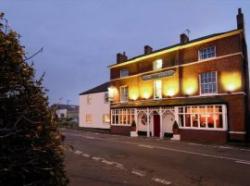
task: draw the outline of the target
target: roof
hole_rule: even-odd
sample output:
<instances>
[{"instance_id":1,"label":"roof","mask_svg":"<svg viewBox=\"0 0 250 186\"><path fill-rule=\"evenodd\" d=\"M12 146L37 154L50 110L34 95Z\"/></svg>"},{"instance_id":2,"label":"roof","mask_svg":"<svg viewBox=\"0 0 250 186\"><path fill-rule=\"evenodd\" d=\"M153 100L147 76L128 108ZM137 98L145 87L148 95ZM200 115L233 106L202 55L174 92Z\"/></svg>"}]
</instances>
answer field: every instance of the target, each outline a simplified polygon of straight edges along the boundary
<instances>
[{"instance_id":1,"label":"roof","mask_svg":"<svg viewBox=\"0 0 250 186\"><path fill-rule=\"evenodd\" d=\"M108 87L110 86L110 82L106 82L93 88L88 90L81 93L79 94L82 95L95 93L104 92L108 91Z\"/></svg>"},{"instance_id":2,"label":"roof","mask_svg":"<svg viewBox=\"0 0 250 186\"><path fill-rule=\"evenodd\" d=\"M154 51L148 54L143 54L130 58L126 61L118 64L113 64L108 67L112 67L114 66L124 64L122 63L126 64L126 62L127 62L138 59L138 58L146 56L149 56L156 53L166 50L171 49L175 47L183 46L193 43L207 39L226 34L232 33L236 31L241 31L237 29L233 29L235 30L232 30L224 32L216 33L208 35L198 38L191 40L188 42L184 44L179 43L165 47Z\"/></svg>"},{"instance_id":3,"label":"roof","mask_svg":"<svg viewBox=\"0 0 250 186\"><path fill-rule=\"evenodd\" d=\"M51 105L51 108L58 110L61 109L65 109L69 111L78 111L79 110L79 106L77 105L62 104L55 104Z\"/></svg>"}]
</instances>

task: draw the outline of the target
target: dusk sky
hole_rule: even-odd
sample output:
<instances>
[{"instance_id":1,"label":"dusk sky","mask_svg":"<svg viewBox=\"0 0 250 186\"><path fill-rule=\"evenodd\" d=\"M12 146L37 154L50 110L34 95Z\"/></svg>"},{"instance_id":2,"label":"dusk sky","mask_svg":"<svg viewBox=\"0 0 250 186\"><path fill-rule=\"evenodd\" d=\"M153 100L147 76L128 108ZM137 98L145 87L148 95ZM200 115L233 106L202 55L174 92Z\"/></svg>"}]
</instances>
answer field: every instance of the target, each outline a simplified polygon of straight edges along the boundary
<instances>
[{"instance_id":1,"label":"dusk sky","mask_svg":"<svg viewBox=\"0 0 250 186\"><path fill-rule=\"evenodd\" d=\"M26 48L27 56L31 55L42 47L44 48L43 52L34 57L30 62L34 62L38 77L44 72L46 73L44 85L49 91L50 103L56 103L62 98L61 103L66 103L69 99L71 104L78 104L80 92L87 90L109 80L109 70L107 66L116 62L116 53L126 51L129 58L143 53L143 48L146 44L151 46L154 50L162 48L179 42L179 34L183 32L187 29L191 30L190 39L193 39L214 33L228 31L236 28L236 19L237 9L241 7L245 17L246 31L246 36L248 40L248 52L250 49L250 0L208 0L204 1L196 0L52 0L0 0L0 11L4 12L10 26L21 35L21 42Z\"/></svg>"}]
</instances>

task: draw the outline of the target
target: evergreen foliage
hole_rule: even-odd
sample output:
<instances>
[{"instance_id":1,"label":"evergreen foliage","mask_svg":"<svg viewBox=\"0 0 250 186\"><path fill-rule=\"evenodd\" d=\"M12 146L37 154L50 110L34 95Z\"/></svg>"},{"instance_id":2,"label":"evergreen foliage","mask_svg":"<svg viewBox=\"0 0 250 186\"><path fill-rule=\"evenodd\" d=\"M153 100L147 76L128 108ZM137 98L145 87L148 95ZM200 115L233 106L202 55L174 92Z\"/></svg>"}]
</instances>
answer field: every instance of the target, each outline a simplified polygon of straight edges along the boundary
<instances>
[{"instance_id":1,"label":"evergreen foliage","mask_svg":"<svg viewBox=\"0 0 250 186\"><path fill-rule=\"evenodd\" d=\"M0 19L0 186L7 186L23 185L30 186L62 186L67 185L68 181L65 175L63 160L63 149L61 143L61 138L53 113L49 108L46 92L42 85L43 77L38 80L35 79L35 73L33 65L28 64L25 60L25 54L24 47L20 45L19 36L16 32L8 29L4 23L4 16L1 12Z\"/></svg>"}]
</instances>

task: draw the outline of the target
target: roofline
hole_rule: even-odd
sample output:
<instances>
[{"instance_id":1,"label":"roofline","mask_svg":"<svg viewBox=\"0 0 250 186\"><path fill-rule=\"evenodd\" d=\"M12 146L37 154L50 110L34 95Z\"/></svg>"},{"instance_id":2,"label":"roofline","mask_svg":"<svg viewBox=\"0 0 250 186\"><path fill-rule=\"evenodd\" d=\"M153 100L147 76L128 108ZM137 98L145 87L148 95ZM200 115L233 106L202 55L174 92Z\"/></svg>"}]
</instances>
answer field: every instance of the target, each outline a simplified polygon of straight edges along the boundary
<instances>
[{"instance_id":1,"label":"roofline","mask_svg":"<svg viewBox=\"0 0 250 186\"><path fill-rule=\"evenodd\" d=\"M212 36L208 38L196 41L194 40L189 42L189 43L182 45L184 44L179 44L175 45L172 47L164 49L161 49L150 54L141 56L133 59L131 59L125 62L117 64L109 65L108 68L110 68L110 69L126 65L137 62L142 60L160 55L171 52L173 51L182 49L194 46L195 45L197 45L208 42L223 38L239 34L244 31L241 29L237 29L239 30L235 30L220 34L221 35Z\"/></svg>"},{"instance_id":2,"label":"roofline","mask_svg":"<svg viewBox=\"0 0 250 186\"><path fill-rule=\"evenodd\" d=\"M108 92L108 90L106 90L104 91L93 92L87 93L79 93L79 96L84 95L95 94Z\"/></svg>"}]
</instances>

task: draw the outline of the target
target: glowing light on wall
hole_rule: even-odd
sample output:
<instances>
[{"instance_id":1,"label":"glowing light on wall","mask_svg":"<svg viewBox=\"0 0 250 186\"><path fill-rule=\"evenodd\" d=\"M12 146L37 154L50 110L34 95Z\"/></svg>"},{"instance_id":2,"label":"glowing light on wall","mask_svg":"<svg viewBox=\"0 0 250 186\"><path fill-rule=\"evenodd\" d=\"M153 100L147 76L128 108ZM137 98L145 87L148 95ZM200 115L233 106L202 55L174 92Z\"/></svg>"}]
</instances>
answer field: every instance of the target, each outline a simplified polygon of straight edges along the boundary
<instances>
[{"instance_id":1,"label":"glowing light on wall","mask_svg":"<svg viewBox=\"0 0 250 186\"><path fill-rule=\"evenodd\" d=\"M237 90L237 89L241 88L242 85L241 76L239 72L233 72L229 73L229 72L227 73L225 72L221 74L221 82L223 86L223 88L227 91L231 92Z\"/></svg>"},{"instance_id":2,"label":"glowing light on wall","mask_svg":"<svg viewBox=\"0 0 250 186\"><path fill-rule=\"evenodd\" d=\"M129 88L129 99L133 100L137 100L139 96L139 91L137 87L133 87Z\"/></svg>"},{"instance_id":3,"label":"glowing light on wall","mask_svg":"<svg viewBox=\"0 0 250 186\"><path fill-rule=\"evenodd\" d=\"M171 97L177 94L178 92L178 81L176 80L172 80L174 81L169 81L165 83L164 84L164 88L163 92L164 96L169 96Z\"/></svg>"},{"instance_id":4,"label":"glowing light on wall","mask_svg":"<svg viewBox=\"0 0 250 186\"><path fill-rule=\"evenodd\" d=\"M149 85L144 85L140 87L140 94L141 98L147 99L151 97L152 95L152 84L151 86Z\"/></svg>"},{"instance_id":5,"label":"glowing light on wall","mask_svg":"<svg viewBox=\"0 0 250 186\"><path fill-rule=\"evenodd\" d=\"M113 86L112 86L108 88L108 92L109 100L112 101L117 94L118 92L117 88Z\"/></svg>"},{"instance_id":6,"label":"glowing light on wall","mask_svg":"<svg viewBox=\"0 0 250 186\"><path fill-rule=\"evenodd\" d=\"M198 88L198 86L197 79L193 78L190 78L185 80L184 78L183 88L184 94L188 95L192 95L197 92Z\"/></svg>"}]
</instances>

